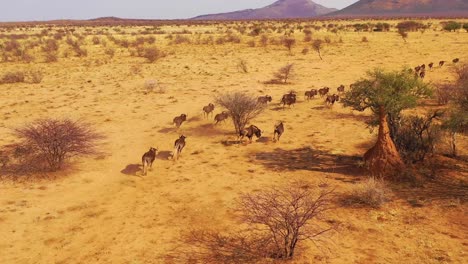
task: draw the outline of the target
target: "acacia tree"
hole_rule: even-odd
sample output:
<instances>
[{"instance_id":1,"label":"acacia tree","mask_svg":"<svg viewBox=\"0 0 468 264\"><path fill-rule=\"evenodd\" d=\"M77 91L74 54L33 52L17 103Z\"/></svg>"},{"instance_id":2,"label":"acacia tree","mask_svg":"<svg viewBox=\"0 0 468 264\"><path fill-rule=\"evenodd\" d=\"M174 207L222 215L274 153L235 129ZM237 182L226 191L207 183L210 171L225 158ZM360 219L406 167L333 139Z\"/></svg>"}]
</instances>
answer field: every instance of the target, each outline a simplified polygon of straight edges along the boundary
<instances>
[{"instance_id":1,"label":"acacia tree","mask_svg":"<svg viewBox=\"0 0 468 264\"><path fill-rule=\"evenodd\" d=\"M230 92L224 93L220 95L215 98L216 103L228 110L233 121L235 128L236 133L239 133L247 124L251 120L263 112L266 107L264 104L260 104L257 102L257 98L246 93L237 91L238 92Z\"/></svg>"},{"instance_id":2,"label":"acacia tree","mask_svg":"<svg viewBox=\"0 0 468 264\"><path fill-rule=\"evenodd\" d=\"M367 77L356 82L346 94L342 101L343 104L359 111L370 109L378 119L379 129L378 134L378 138L374 146L364 154L364 159L371 173L375 175L382 176L393 174L397 172L401 172L405 166L390 134L388 119L389 115L397 116L404 109L417 106L417 99L423 96L429 95L431 91L429 87L413 75L410 70L406 69L401 71L385 72L379 69L376 69L367 73Z\"/></svg>"}]
</instances>

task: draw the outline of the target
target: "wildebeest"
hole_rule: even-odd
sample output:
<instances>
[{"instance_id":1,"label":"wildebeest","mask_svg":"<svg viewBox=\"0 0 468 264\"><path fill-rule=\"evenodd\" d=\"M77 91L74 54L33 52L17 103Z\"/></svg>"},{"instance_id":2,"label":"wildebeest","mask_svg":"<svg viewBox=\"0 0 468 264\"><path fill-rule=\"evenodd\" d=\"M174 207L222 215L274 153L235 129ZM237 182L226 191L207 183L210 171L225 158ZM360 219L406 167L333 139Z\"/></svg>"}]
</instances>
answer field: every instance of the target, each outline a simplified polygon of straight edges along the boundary
<instances>
[{"instance_id":1,"label":"wildebeest","mask_svg":"<svg viewBox=\"0 0 468 264\"><path fill-rule=\"evenodd\" d=\"M257 126L253 125L252 125L247 128L243 129L239 132L239 141L240 141L246 136L249 140L250 144L252 141L252 139L254 135L258 138L262 137L261 136L261 131Z\"/></svg>"},{"instance_id":2,"label":"wildebeest","mask_svg":"<svg viewBox=\"0 0 468 264\"><path fill-rule=\"evenodd\" d=\"M345 90L345 86L344 85L340 85L337 89L338 94L339 93L343 93Z\"/></svg>"},{"instance_id":3,"label":"wildebeest","mask_svg":"<svg viewBox=\"0 0 468 264\"><path fill-rule=\"evenodd\" d=\"M420 71L421 69L421 66L416 66L414 69L417 75Z\"/></svg>"},{"instance_id":4,"label":"wildebeest","mask_svg":"<svg viewBox=\"0 0 468 264\"><path fill-rule=\"evenodd\" d=\"M262 96L258 97L257 102L261 104L267 104L267 103L272 101L272 97L268 95L264 95L266 96Z\"/></svg>"},{"instance_id":5,"label":"wildebeest","mask_svg":"<svg viewBox=\"0 0 468 264\"><path fill-rule=\"evenodd\" d=\"M459 58L456 58L451 61L454 63L458 63L459 62Z\"/></svg>"},{"instance_id":6,"label":"wildebeest","mask_svg":"<svg viewBox=\"0 0 468 264\"><path fill-rule=\"evenodd\" d=\"M424 71L426 67L426 66L427 65L423 64L420 66L422 71Z\"/></svg>"},{"instance_id":7,"label":"wildebeest","mask_svg":"<svg viewBox=\"0 0 468 264\"><path fill-rule=\"evenodd\" d=\"M187 138L183 135L182 135L175 141L174 146L173 159L176 160L177 160L186 144L185 139Z\"/></svg>"},{"instance_id":8,"label":"wildebeest","mask_svg":"<svg viewBox=\"0 0 468 264\"><path fill-rule=\"evenodd\" d=\"M442 67L445 63L445 61L440 61L439 63L439 67Z\"/></svg>"},{"instance_id":9,"label":"wildebeest","mask_svg":"<svg viewBox=\"0 0 468 264\"><path fill-rule=\"evenodd\" d=\"M430 70L431 68L432 70L434 63L433 62L432 62L428 64Z\"/></svg>"},{"instance_id":10,"label":"wildebeest","mask_svg":"<svg viewBox=\"0 0 468 264\"><path fill-rule=\"evenodd\" d=\"M212 114L214 113L212 113L215 107L214 104L211 103L209 104L208 105L203 107L204 117L205 115L207 119L210 113Z\"/></svg>"},{"instance_id":11,"label":"wildebeest","mask_svg":"<svg viewBox=\"0 0 468 264\"><path fill-rule=\"evenodd\" d=\"M316 97L314 96L318 94L318 91L315 89L311 89L310 91L306 91L305 94L305 98L307 98L307 100L311 100L309 99Z\"/></svg>"},{"instance_id":12,"label":"wildebeest","mask_svg":"<svg viewBox=\"0 0 468 264\"><path fill-rule=\"evenodd\" d=\"M328 95L329 89L328 87L325 87L320 89L319 88L318 92L321 97L325 96L327 93Z\"/></svg>"},{"instance_id":13,"label":"wildebeest","mask_svg":"<svg viewBox=\"0 0 468 264\"><path fill-rule=\"evenodd\" d=\"M290 106L296 103L296 94L294 92L290 92L290 93L283 95L281 102L282 105L283 103L283 109L287 104L290 108Z\"/></svg>"},{"instance_id":14,"label":"wildebeest","mask_svg":"<svg viewBox=\"0 0 468 264\"><path fill-rule=\"evenodd\" d=\"M173 119L173 123L175 124L178 129L185 120L186 122L187 116L186 114L185 114L180 114L182 115L178 116Z\"/></svg>"},{"instance_id":15,"label":"wildebeest","mask_svg":"<svg viewBox=\"0 0 468 264\"><path fill-rule=\"evenodd\" d=\"M155 160L158 149L156 148L151 147L148 152L144 153L142 157L143 173L143 175L147 175L148 165L151 169L154 161Z\"/></svg>"},{"instance_id":16,"label":"wildebeest","mask_svg":"<svg viewBox=\"0 0 468 264\"><path fill-rule=\"evenodd\" d=\"M215 116L214 120L216 121L215 125L222 121L226 120L229 116L229 113L227 111L223 111L223 112L216 115Z\"/></svg>"},{"instance_id":17,"label":"wildebeest","mask_svg":"<svg viewBox=\"0 0 468 264\"><path fill-rule=\"evenodd\" d=\"M419 75L421 79L424 79L425 77L425 73L426 75L425 71L421 71Z\"/></svg>"},{"instance_id":18,"label":"wildebeest","mask_svg":"<svg viewBox=\"0 0 468 264\"><path fill-rule=\"evenodd\" d=\"M333 104L337 101L339 101L339 96L336 94L332 94L334 95L328 95L325 101L326 104L329 105L335 105Z\"/></svg>"},{"instance_id":19,"label":"wildebeest","mask_svg":"<svg viewBox=\"0 0 468 264\"><path fill-rule=\"evenodd\" d=\"M273 140L275 140L279 141L281 136L284 132L284 127L283 122L280 122L274 126L274 135ZM276 138L277 135L277 140Z\"/></svg>"}]
</instances>

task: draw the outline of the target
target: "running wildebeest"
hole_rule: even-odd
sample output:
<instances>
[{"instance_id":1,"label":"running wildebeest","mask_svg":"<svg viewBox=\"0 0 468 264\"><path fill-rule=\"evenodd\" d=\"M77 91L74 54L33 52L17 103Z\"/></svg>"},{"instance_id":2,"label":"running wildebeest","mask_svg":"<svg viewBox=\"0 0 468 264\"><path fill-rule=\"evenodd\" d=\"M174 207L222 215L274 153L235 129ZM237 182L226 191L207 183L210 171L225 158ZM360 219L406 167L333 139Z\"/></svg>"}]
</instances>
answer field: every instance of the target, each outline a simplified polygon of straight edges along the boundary
<instances>
[{"instance_id":1,"label":"running wildebeest","mask_svg":"<svg viewBox=\"0 0 468 264\"><path fill-rule=\"evenodd\" d=\"M175 141L174 145L173 160L178 160L178 158L180 155L182 151L185 146L186 142L185 141L186 137L183 135L182 135Z\"/></svg>"},{"instance_id":2,"label":"running wildebeest","mask_svg":"<svg viewBox=\"0 0 468 264\"><path fill-rule=\"evenodd\" d=\"M426 75L425 71L421 71L419 75L421 79L424 79L425 77L425 73Z\"/></svg>"},{"instance_id":3,"label":"running wildebeest","mask_svg":"<svg viewBox=\"0 0 468 264\"><path fill-rule=\"evenodd\" d=\"M262 96L258 97L258 98L257 102L261 104L267 104L267 103L272 101L272 97L268 95L264 95L266 96Z\"/></svg>"},{"instance_id":4,"label":"running wildebeest","mask_svg":"<svg viewBox=\"0 0 468 264\"><path fill-rule=\"evenodd\" d=\"M246 136L249 140L250 144L252 141L252 139L254 135L258 138L262 137L261 136L261 130L257 127L253 125L252 125L247 128L243 129L239 132L239 141L240 141Z\"/></svg>"},{"instance_id":5,"label":"running wildebeest","mask_svg":"<svg viewBox=\"0 0 468 264\"><path fill-rule=\"evenodd\" d=\"M434 63L432 62L428 64L430 70L432 70Z\"/></svg>"},{"instance_id":6,"label":"running wildebeest","mask_svg":"<svg viewBox=\"0 0 468 264\"><path fill-rule=\"evenodd\" d=\"M329 105L333 106L336 101L339 101L339 96L336 94L332 94L334 95L328 95L325 101L326 104Z\"/></svg>"},{"instance_id":7,"label":"running wildebeest","mask_svg":"<svg viewBox=\"0 0 468 264\"><path fill-rule=\"evenodd\" d=\"M330 88L326 87L319 89L318 92L321 97L326 96L324 95L328 94Z\"/></svg>"},{"instance_id":8,"label":"running wildebeest","mask_svg":"<svg viewBox=\"0 0 468 264\"><path fill-rule=\"evenodd\" d=\"M142 157L143 173L143 175L147 175L148 165L151 169L154 161L155 160L158 149L156 148L151 147L148 152L144 153Z\"/></svg>"},{"instance_id":9,"label":"running wildebeest","mask_svg":"<svg viewBox=\"0 0 468 264\"><path fill-rule=\"evenodd\" d=\"M316 89L311 89L310 91L306 91L305 94L305 98L308 100L313 99L315 96L316 94L317 96L318 92Z\"/></svg>"},{"instance_id":10,"label":"running wildebeest","mask_svg":"<svg viewBox=\"0 0 468 264\"><path fill-rule=\"evenodd\" d=\"M439 63L439 67L442 67L445 63L445 61L440 61Z\"/></svg>"},{"instance_id":11,"label":"running wildebeest","mask_svg":"<svg viewBox=\"0 0 468 264\"><path fill-rule=\"evenodd\" d=\"M223 111L223 112L216 115L215 116L214 120L216 121L215 125L222 121L226 120L229 116L229 113L227 111Z\"/></svg>"},{"instance_id":12,"label":"running wildebeest","mask_svg":"<svg viewBox=\"0 0 468 264\"><path fill-rule=\"evenodd\" d=\"M207 119L210 113L213 115L213 113L212 113L215 107L214 104L211 103L209 104L208 105L203 107L204 117L205 115Z\"/></svg>"},{"instance_id":13,"label":"running wildebeest","mask_svg":"<svg viewBox=\"0 0 468 264\"><path fill-rule=\"evenodd\" d=\"M451 61L454 63L458 63L459 62L459 58L456 58Z\"/></svg>"},{"instance_id":14,"label":"running wildebeest","mask_svg":"<svg viewBox=\"0 0 468 264\"><path fill-rule=\"evenodd\" d=\"M296 103L296 94L294 92L290 92L290 93L283 95L282 99L280 103L283 104L283 110L285 106L286 105L290 106Z\"/></svg>"},{"instance_id":15,"label":"running wildebeest","mask_svg":"<svg viewBox=\"0 0 468 264\"><path fill-rule=\"evenodd\" d=\"M175 124L178 129L185 120L186 122L187 116L186 114L185 114L180 114L182 115L178 116L173 119L173 123Z\"/></svg>"},{"instance_id":16,"label":"running wildebeest","mask_svg":"<svg viewBox=\"0 0 468 264\"><path fill-rule=\"evenodd\" d=\"M284 132L284 127L283 122L279 122L281 123L275 125L274 128L274 135L273 139L275 142L275 140L279 141L281 136ZM276 140L276 136L277 134L277 138Z\"/></svg>"},{"instance_id":17,"label":"running wildebeest","mask_svg":"<svg viewBox=\"0 0 468 264\"><path fill-rule=\"evenodd\" d=\"M426 65L424 64L421 65L421 70L424 71L425 71Z\"/></svg>"},{"instance_id":18,"label":"running wildebeest","mask_svg":"<svg viewBox=\"0 0 468 264\"><path fill-rule=\"evenodd\" d=\"M416 66L414 69L417 75L420 71L421 69L421 66Z\"/></svg>"},{"instance_id":19,"label":"running wildebeest","mask_svg":"<svg viewBox=\"0 0 468 264\"><path fill-rule=\"evenodd\" d=\"M343 93L345 90L345 86L344 85L340 85L337 89L338 93Z\"/></svg>"}]
</instances>

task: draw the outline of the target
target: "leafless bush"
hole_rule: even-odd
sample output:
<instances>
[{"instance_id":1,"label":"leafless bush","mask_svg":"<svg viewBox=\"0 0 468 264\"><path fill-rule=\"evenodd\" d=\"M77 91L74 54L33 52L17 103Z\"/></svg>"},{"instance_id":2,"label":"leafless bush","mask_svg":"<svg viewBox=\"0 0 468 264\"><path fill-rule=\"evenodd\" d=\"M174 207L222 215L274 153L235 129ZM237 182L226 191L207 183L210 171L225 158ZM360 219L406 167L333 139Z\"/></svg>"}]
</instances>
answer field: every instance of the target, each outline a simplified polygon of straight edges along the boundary
<instances>
[{"instance_id":1,"label":"leafless bush","mask_svg":"<svg viewBox=\"0 0 468 264\"><path fill-rule=\"evenodd\" d=\"M335 228L323 219L326 212L332 208L331 196L334 195L332 191L325 189L319 191L313 190L305 184L295 183L282 188L272 188L256 193L242 195L239 200L239 206L236 211L240 213L240 219L245 227L234 232L227 232L196 230L189 233L184 240L189 249L184 255L187 263L194 263L198 261L205 263L264 263L267 259L282 260L292 259L295 255L297 247L303 240L311 240L317 243L322 241L321 236Z\"/></svg>"},{"instance_id":2,"label":"leafless bush","mask_svg":"<svg viewBox=\"0 0 468 264\"><path fill-rule=\"evenodd\" d=\"M109 56L111 58L113 58L115 55L115 49L110 47L109 47L107 48L106 48L104 52L105 52L105 54Z\"/></svg>"},{"instance_id":3,"label":"leafless bush","mask_svg":"<svg viewBox=\"0 0 468 264\"><path fill-rule=\"evenodd\" d=\"M171 44L190 44L191 42L190 38L186 36L182 35L178 34L180 35L176 35L176 36L171 42Z\"/></svg>"},{"instance_id":4,"label":"leafless bush","mask_svg":"<svg viewBox=\"0 0 468 264\"><path fill-rule=\"evenodd\" d=\"M313 49L317 52L321 60L323 60L322 56L321 55L321 51L323 43L324 42L320 39L317 39L313 41L312 45Z\"/></svg>"},{"instance_id":5,"label":"leafless bush","mask_svg":"<svg viewBox=\"0 0 468 264\"><path fill-rule=\"evenodd\" d=\"M456 93L455 88L453 85L447 84L440 84L442 85L438 85L435 91L439 106L440 105L445 105L453 98Z\"/></svg>"},{"instance_id":6,"label":"leafless bush","mask_svg":"<svg viewBox=\"0 0 468 264\"><path fill-rule=\"evenodd\" d=\"M253 229L259 230L263 230L264 234L262 237L268 238L268 240L262 239L268 243L264 250L273 250L269 252L265 252L269 257L277 259L290 259L294 257L296 247L300 241L317 239L323 234L334 229L328 224L320 222L325 212L332 209L331 197L333 192L330 190L324 189L320 191L313 190L305 184L296 183L282 188L272 188L268 190L253 194L244 194L240 200L240 210L242 214L241 220Z\"/></svg>"},{"instance_id":7,"label":"leafless bush","mask_svg":"<svg viewBox=\"0 0 468 264\"><path fill-rule=\"evenodd\" d=\"M48 119L38 120L15 130L15 135L19 138L20 142L16 144L19 148L28 150L29 155L34 156L35 162L42 161L45 170L56 171L61 169L66 161L70 158L97 154L97 143L104 138L103 136L94 131L89 124L84 123L80 121L75 121L68 119L59 120L59 119ZM25 162L24 166L34 166L38 164L29 164Z\"/></svg>"},{"instance_id":8,"label":"leafless bush","mask_svg":"<svg viewBox=\"0 0 468 264\"><path fill-rule=\"evenodd\" d=\"M239 71L244 73L248 73L248 66L246 61L242 59L240 61L239 59L239 63L238 61L237 67Z\"/></svg>"},{"instance_id":9,"label":"leafless bush","mask_svg":"<svg viewBox=\"0 0 468 264\"><path fill-rule=\"evenodd\" d=\"M17 72L8 72L4 74L0 80L0 84L17 83L24 82L25 80L25 76L24 72L20 71L15 71Z\"/></svg>"},{"instance_id":10,"label":"leafless bush","mask_svg":"<svg viewBox=\"0 0 468 264\"><path fill-rule=\"evenodd\" d=\"M158 84L156 80L152 79L148 80L146 80L144 86L146 90L148 93L153 92L155 88L156 88Z\"/></svg>"},{"instance_id":11,"label":"leafless bush","mask_svg":"<svg viewBox=\"0 0 468 264\"><path fill-rule=\"evenodd\" d=\"M41 71L37 70L33 70L28 73L28 74L30 82L33 83L38 84L36 83L41 83L43 79L44 75Z\"/></svg>"},{"instance_id":12,"label":"leafless bush","mask_svg":"<svg viewBox=\"0 0 468 264\"><path fill-rule=\"evenodd\" d=\"M264 47L266 47L268 43L269 39L267 35L262 35L260 38L260 45Z\"/></svg>"},{"instance_id":13,"label":"leafless bush","mask_svg":"<svg viewBox=\"0 0 468 264\"><path fill-rule=\"evenodd\" d=\"M148 47L144 49L144 53L142 57L146 58L148 61L148 62L152 63L166 56L167 55L156 47L152 46L154 47Z\"/></svg>"},{"instance_id":14,"label":"leafless bush","mask_svg":"<svg viewBox=\"0 0 468 264\"><path fill-rule=\"evenodd\" d=\"M385 182L381 179L370 178L365 181L356 185L350 193L346 195L342 198L342 203L347 206L368 206L374 208L380 208L384 203L388 201L391 194L391 192L386 186Z\"/></svg>"},{"instance_id":15,"label":"leafless bush","mask_svg":"<svg viewBox=\"0 0 468 264\"><path fill-rule=\"evenodd\" d=\"M283 39L283 44L288 50L290 54L291 52L293 47L296 43L296 40L293 38L287 38Z\"/></svg>"},{"instance_id":16,"label":"leafless bush","mask_svg":"<svg viewBox=\"0 0 468 264\"><path fill-rule=\"evenodd\" d=\"M257 103L257 97L249 95L243 92L227 92L217 96L215 99L216 103L221 106L228 110L235 126L235 130L237 134L253 119L264 111L266 105Z\"/></svg>"}]
</instances>

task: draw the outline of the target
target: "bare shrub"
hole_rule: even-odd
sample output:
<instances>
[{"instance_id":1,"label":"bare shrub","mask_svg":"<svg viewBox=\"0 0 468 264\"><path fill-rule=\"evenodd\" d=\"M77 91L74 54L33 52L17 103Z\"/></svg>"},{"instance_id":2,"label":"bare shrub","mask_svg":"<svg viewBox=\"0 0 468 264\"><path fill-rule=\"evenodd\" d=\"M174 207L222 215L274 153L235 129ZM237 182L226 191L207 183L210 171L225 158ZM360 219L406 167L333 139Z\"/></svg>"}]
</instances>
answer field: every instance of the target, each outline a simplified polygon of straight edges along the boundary
<instances>
[{"instance_id":1,"label":"bare shrub","mask_svg":"<svg viewBox=\"0 0 468 264\"><path fill-rule=\"evenodd\" d=\"M382 179L370 178L363 182L356 185L349 194L346 194L342 199L342 203L347 206L359 206L376 208L380 208L384 203L388 201L391 194L391 192L386 186L385 182Z\"/></svg>"},{"instance_id":2,"label":"bare shrub","mask_svg":"<svg viewBox=\"0 0 468 264\"><path fill-rule=\"evenodd\" d=\"M277 259L290 259L294 257L296 247L300 241L307 240L315 240L325 233L332 230L334 228L328 224L320 222L325 212L332 209L331 195L334 193L330 190L324 189L318 192L305 184L295 183L282 188L273 188L253 194L245 194L241 196L240 203L241 218L243 222L248 225L253 229L263 231L262 237L268 239L261 239L268 243L264 249L267 256Z\"/></svg>"},{"instance_id":3,"label":"bare shrub","mask_svg":"<svg viewBox=\"0 0 468 264\"><path fill-rule=\"evenodd\" d=\"M144 85L145 89L148 93L153 92L155 88L156 88L158 84L156 80L152 79L148 80L146 80Z\"/></svg>"},{"instance_id":4,"label":"bare shrub","mask_svg":"<svg viewBox=\"0 0 468 264\"><path fill-rule=\"evenodd\" d=\"M301 53L304 55L307 55L309 52L309 48L305 47L302 51Z\"/></svg>"},{"instance_id":5,"label":"bare shrub","mask_svg":"<svg viewBox=\"0 0 468 264\"><path fill-rule=\"evenodd\" d=\"M313 49L317 52L321 60L323 60L322 56L321 55L322 46L323 42L321 39L317 39L313 41L312 45Z\"/></svg>"},{"instance_id":6,"label":"bare shrub","mask_svg":"<svg viewBox=\"0 0 468 264\"><path fill-rule=\"evenodd\" d=\"M240 61L239 59L239 63L238 61L237 67L239 71L244 73L248 73L248 66L246 61L242 59Z\"/></svg>"},{"instance_id":7,"label":"bare shrub","mask_svg":"<svg viewBox=\"0 0 468 264\"><path fill-rule=\"evenodd\" d=\"M49 52L45 54L45 62L49 63L53 62L57 62L58 60L58 56L57 52Z\"/></svg>"},{"instance_id":8,"label":"bare shrub","mask_svg":"<svg viewBox=\"0 0 468 264\"><path fill-rule=\"evenodd\" d=\"M148 60L148 62L152 63L166 56L167 55L156 47L148 47L144 49L144 54L141 56Z\"/></svg>"},{"instance_id":9,"label":"bare shrub","mask_svg":"<svg viewBox=\"0 0 468 264\"><path fill-rule=\"evenodd\" d=\"M440 105L444 105L448 104L451 99L455 96L456 92L454 86L449 84L440 84L442 85L438 85L435 91L439 106Z\"/></svg>"},{"instance_id":10,"label":"bare shrub","mask_svg":"<svg viewBox=\"0 0 468 264\"><path fill-rule=\"evenodd\" d=\"M434 153L435 146L440 138L440 130L439 126L434 125L434 120L438 119L442 114L442 112L437 111L424 117L416 116L410 116L401 118L398 123L398 127L393 129L394 134L392 135L398 150L403 159L407 163L414 163L423 161L427 155Z\"/></svg>"},{"instance_id":11,"label":"bare shrub","mask_svg":"<svg viewBox=\"0 0 468 264\"><path fill-rule=\"evenodd\" d=\"M267 35L263 35L260 37L260 41L259 41L261 46L266 47L268 44L269 39Z\"/></svg>"},{"instance_id":12,"label":"bare shrub","mask_svg":"<svg viewBox=\"0 0 468 264\"><path fill-rule=\"evenodd\" d=\"M105 49L104 53L110 57L111 58L113 58L115 55L115 49L110 47L109 47Z\"/></svg>"},{"instance_id":13,"label":"bare shrub","mask_svg":"<svg viewBox=\"0 0 468 264\"><path fill-rule=\"evenodd\" d=\"M178 34L180 35L176 35L174 39L171 42L171 44L190 44L191 42L190 38L187 36L182 35Z\"/></svg>"},{"instance_id":14,"label":"bare shrub","mask_svg":"<svg viewBox=\"0 0 468 264\"><path fill-rule=\"evenodd\" d=\"M296 43L296 40L293 38L287 38L283 39L283 44L288 50L290 54L291 52L293 47Z\"/></svg>"},{"instance_id":15,"label":"bare shrub","mask_svg":"<svg viewBox=\"0 0 468 264\"><path fill-rule=\"evenodd\" d=\"M17 72L8 72L4 74L0 80L0 84L17 83L24 82L25 80L25 76L24 72L20 71L15 71Z\"/></svg>"},{"instance_id":16,"label":"bare shrub","mask_svg":"<svg viewBox=\"0 0 468 264\"><path fill-rule=\"evenodd\" d=\"M33 70L28 73L28 74L30 82L33 83L38 84L36 83L41 83L43 79L44 75L41 71L35 70Z\"/></svg>"},{"instance_id":17,"label":"bare shrub","mask_svg":"<svg viewBox=\"0 0 468 264\"><path fill-rule=\"evenodd\" d=\"M324 241L321 236L335 228L323 219L326 212L332 209L332 203L331 199L333 192L327 189L313 190L305 184L295 183L281 188L271 188L257 193L241 195L238 208L235 209L239 213L240 220L244 227L234 232L228 232L197 230L191 232L185 237L184 242L190 249L186 252L177 256L184 255L186 263L194 263L198 261L205 263L262 263L273 260L285 260L294 258L297 247L303 240L311 240L316 243Z\"/></svg>"},{"instance_id":18,"label":"bare shrub","mask_svg":"<svg viewBox=\"0 0 468 264\"><path fill-rule=\"evenodd\" d=\"M68 119L48 119L38 120L15 130L15 134L21 141L15 145L25 149L29 150L29 154L35 157L36 163L39 160L43 162L44 168L50 171L56 171L61 169L66 161L72 157L84 156L97 154L97 143L104 137L94 131L89 124L79 121L75 121ZM33 166L39 164L30 164L26 162L26 166Z\"/></svg>"},{"instance_id":19,"label":"bare shrub","mask_svg":"<svg viewBox=\"0 0 468 264\"><path fill-rule=\"evenodd\" d=\"M229 113L233 121L235 128L235 132L238 134L250 121L263 112L266 107L262 104L257 104L257 97L242 92L236 91L238 92L227 92L219 95L215 98L215 102L229 111Z\"/></svg>"}]
</instances>

